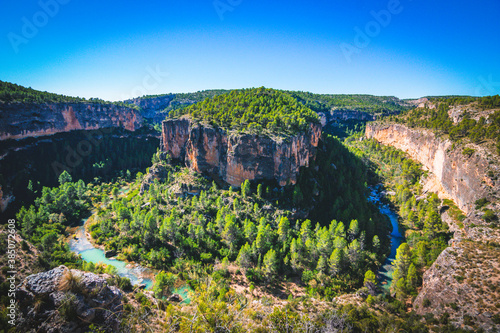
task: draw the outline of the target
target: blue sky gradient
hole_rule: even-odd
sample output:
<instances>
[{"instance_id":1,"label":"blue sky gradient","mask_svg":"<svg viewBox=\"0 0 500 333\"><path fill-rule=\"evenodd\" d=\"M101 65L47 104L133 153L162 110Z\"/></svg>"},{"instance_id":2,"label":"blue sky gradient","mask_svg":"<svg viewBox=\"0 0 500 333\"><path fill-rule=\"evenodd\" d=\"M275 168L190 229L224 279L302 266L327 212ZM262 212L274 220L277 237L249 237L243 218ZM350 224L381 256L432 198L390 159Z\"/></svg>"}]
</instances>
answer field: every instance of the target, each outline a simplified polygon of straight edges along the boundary
<instances>
[{"instance_id":1,"label":"blue sky gradient","mask_svg":"<svg viewBox=\"0 0 500 333\"><path fill-rule=\"evenodd\" d=\"M88 98L97 97L109 100L121 100L139 95L194 91L215 88L242 88L262 86L280 89L309 91L319 93L360 93L410 98L431 95L490 95L500 93L500 4L499 0L462 1L388 0L292 1L228 0L186 1L154 0L140 1L53 0L26 1L0 2L0 79L41 90ZM379 23L372 13L387 13Z\"/></svg>"}]
</instances>

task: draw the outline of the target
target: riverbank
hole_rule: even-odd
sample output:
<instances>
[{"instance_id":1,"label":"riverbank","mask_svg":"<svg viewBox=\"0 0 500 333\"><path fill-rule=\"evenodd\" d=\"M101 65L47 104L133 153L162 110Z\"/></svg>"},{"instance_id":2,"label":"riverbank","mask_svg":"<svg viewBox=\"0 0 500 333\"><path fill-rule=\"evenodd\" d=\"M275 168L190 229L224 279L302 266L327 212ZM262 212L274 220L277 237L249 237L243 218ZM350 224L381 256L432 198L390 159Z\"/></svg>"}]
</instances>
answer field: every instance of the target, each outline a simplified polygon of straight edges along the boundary
<instances>
[{"instance_id":1,"label":"riverbank","mask_svg":"<svg viewBox=\"0 0 500 333\"><path fill-rule=\"evenodd\" d=\"M133 285L141 285L147 289L151 288L153 284L155 273L153 270L142 266L136 263L106 257L104 246L95 243L87 229L92 220L93 217L96 216L96 211L92 211L92 215L85 219L83 219L81 225L71 230L68 243L71 251L82 256L83 260L96 264L101 263L115 267L119 276L129 278ZM130 190L129 184L126 185L119 190L119 196L125 196Z\"/></svg>"},{"instance_id":2,"label":"riverbank","mask_svg":"<svg viewBox=\"0 0 500 333\"><path fill-rule=\"evenodd\" d=\"M101 263L115 267L119 276L129 278L133 285L144 285L147 289L152 287L154 272L149 269L136 264L123 261L111 258L106 258L105 253L102 249L94 247L87 237L87 234L85 230L85 224L87 220L86 218L80 227L77 228L75 235L77 237L72 237L69 242L70 250L80 255L83 260L96 264Z\"/></svg>"}]
</instances>

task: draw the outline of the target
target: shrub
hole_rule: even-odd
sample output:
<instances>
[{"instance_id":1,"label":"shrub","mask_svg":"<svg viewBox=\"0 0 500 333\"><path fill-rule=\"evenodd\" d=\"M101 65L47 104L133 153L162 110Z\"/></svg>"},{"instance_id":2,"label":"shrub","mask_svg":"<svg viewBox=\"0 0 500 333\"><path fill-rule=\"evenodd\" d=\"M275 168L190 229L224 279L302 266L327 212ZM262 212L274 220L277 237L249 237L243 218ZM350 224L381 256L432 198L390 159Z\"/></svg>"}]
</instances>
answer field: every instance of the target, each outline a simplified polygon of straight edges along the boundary
<instances>
[{"instance_id":1,"label":"shrub","mask_svg":"<svg viewBox=\"0 0 500 333\"><path fill-rule=\"evenodd\" d=\"M498 219L494 212L490 209L485 209L484 212L483 219L488 222L492 222Z\"/></svg>"},{"instance_id":2,"label":"shrub","mask_svg":"<svg viewBox=\"0 0 500 333\"><path fill-rule=\"evenodd\" d=\"M62 301L60 306L58 310L62 317L68 321L72 321L77 319L77 314L76 310L77 306L77 300L75 295L69 294L65 296L65 297Z\"/></svg>"},{"instance_id":3,"label":"shrub","mask_svg":"<svg viewBox=\"0 0 500 333\"><path fill-rule=\"evenodd\" d=\"M257 283L261 282L263 279L262 272L261 274L260 270L252 268L249 268L246 272L246 274L245 274L248 280L252 282Z\"/></svg>"},{"instance_id":4,"label":"shrub","mask_svg":"<svg viewBox=\"0 0 500 333\"><path fill-rule=\"evenodd\" d=\"M59 285L58 287L60 291L69 291L76 292L80 291L81 287L81 278L79 275L73 274L73 272L72 271L68 269L63 275L60 281L59 280Z\"/></svg>"},{"instance_id":5,"label":"shrub","mask_svg":"<svg viewBox=\"0 0 500 333\"><path fill-rule=\"evenodd\" d=\"M462 152L462 154L468 157L472 156L474 154L475 150L471 148L464 148Z\"/></svg>"},{"instance_id":6,"label":"shrub","mask_svg":"<svg viewBox=\"0 0 500 333\"><path fill-rule=\"evenodd\" d=\"M479 199L475 201L475 205L476 205L475 209L480 209L487 205L490 202L485 198L481 198L483 199Z\"/></svg>"},{"instance_id":7,"label":"shrub","mask_svg":"<svg viewBox=\"0 0 500 333\"><path fill-rule=\"evenodd\" d=\"M423 302L423 306L425 307L429 307L431 305L431 301L427 298L424 298Z\"/></svg>"}]
</instances>

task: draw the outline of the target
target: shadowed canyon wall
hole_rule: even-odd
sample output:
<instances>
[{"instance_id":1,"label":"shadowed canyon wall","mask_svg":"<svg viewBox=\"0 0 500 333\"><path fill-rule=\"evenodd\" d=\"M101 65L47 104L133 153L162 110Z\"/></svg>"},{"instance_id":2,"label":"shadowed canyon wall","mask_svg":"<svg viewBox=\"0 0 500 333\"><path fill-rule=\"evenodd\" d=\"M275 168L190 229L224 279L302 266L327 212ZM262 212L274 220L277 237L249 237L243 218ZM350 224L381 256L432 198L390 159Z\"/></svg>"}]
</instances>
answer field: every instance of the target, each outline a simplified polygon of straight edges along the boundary
<instances>
[{"instance_id":1,"label":"shadowed canyon wall","mask_svg":"<svg viewBox=\"0 0 500 333\"><path fill-rule=\"evenodd\" d=\"M102 128L119 127L132 131L138 129L142 124L142 118L138 111L127 107L110 104L84 103L54 103L50 104L46 103L41 104L25 103L10 103L0 104L0 140L9 139L17 139L35 136L41 136L74 130L93 130Z\"/></svg>"}]
</instances>

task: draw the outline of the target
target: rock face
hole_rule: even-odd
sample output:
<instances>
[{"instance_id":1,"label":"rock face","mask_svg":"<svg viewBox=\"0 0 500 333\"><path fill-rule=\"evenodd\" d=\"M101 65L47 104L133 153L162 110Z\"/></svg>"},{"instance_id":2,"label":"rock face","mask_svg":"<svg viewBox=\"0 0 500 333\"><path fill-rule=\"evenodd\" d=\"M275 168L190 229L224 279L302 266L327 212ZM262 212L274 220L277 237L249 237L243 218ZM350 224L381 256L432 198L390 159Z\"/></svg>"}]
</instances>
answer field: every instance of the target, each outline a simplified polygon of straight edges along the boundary
<instances>
[{"instance_id":1,"label":"rock face","mask_svg":"<svg viewBox=\"0 0 500 333\"><path fill-rule=\"evenodd\" d=\"M162 132L163 150L173 158L182 160L193 170L217 176L231 185L238 186L246 179L252 180L275 179L282 186L289 184L295 184L300 167L309 165L309 159L315 157L315 150L321 137L321 124L311 124L308 132L284 139L274 139L269 137L250 134L242 134L227 132L221 129L193 123L190 119L182 118L173 120L167 120L163 122Z\"/></svg>"},{"instance_id":2,"label":"rock face","mask_svg":"<svg viewBox=\"0 0 500 333\"><path fill-rule=\"evenodd\" d=\"M133 131L142 126L142 118L138 111L127 107L110 104L84 103L56 103L52 104L14 103L0 104L0 140L9 139L17 139L36 136L50 135L56 133L74 130L93 130L102 128L117 127L122 127L128 130Z\"/></svg>"},{"instance_id":3,"label":"rock face","mask_svg":"<svg viewBox=\"0 0 500 333\"><path fill-rule=\"evenodd\" d=\"M473 209L475 200L486 197L492 189L499 190L500 186L487 176L490 166L485 154L479 153L481 148L477 147L476 152L469 156L464 155L461 149L452 149L453 145L451 141L438 138L431 131L423 130L414 130L402 125L396 124L381 125L381 124L367 124L366 137L373 138L382 143L407 152L412 158L422 163L424 167L435 175L446 192L464 212L468 213Z\"/></svg>"},{"instance_id":4,"label":"rock face","mask_svg":"<svg viewBox=\"0 0 500 333\"><path fill-rule=\"evenodd\" d=\"M133 104L138 106L142 109L141 115L145 118L149 119L154 123L160 123L166 116L168 114L161 111L171 106L172 102L175 97L175 94L169 94L167 95L149 98L136 98L125 101L127 103Z\"/></svg>"},{"instance_id":5,"label":"rock face","mask_svg":"<svg viewBox=\"0 0 500 333\"><path fill-rule=\"evenodd\" d=\"M108 285L104 277L93 273L71 270L63 265L49 271L28 276L17 290L20 312L20 318L18 326L19 331L56 332L82 332L87 331L88 326L93 323L97 324L110 332L118 331L123 306L122 302L123 294L117 287ZM71 289L61 288L61 283L69 271L78 281L76 286Z\"/></svg>"},{"instance_id":6,"label":"rock face","mask_svg":"<svg viewBox=\"0 0 500 333\"><path fill-rule=\"evenodd\" d=\"M500 312L496 305L500 295L500 291L495 292L498 286L498 272L500 265L498 259L500 255L500 248L490 247L482 243L468 241L454 242L452 246L445 249L430 268L423 275L423 287L413 304L416 312L421 315L432 313L437 319L445 313L450 314L450 320L456 326L474 330L479 327L488 332L496 332L500 331L500 326L493 321L493 316L498 316Z\"/></svg>"}]
</instances>

